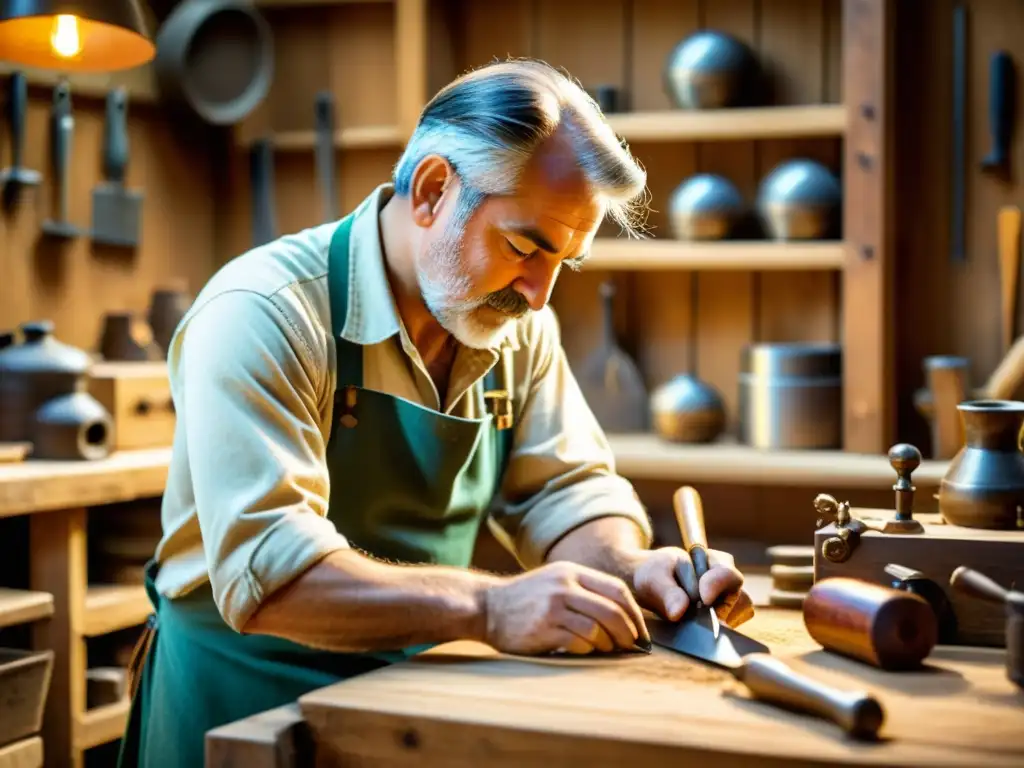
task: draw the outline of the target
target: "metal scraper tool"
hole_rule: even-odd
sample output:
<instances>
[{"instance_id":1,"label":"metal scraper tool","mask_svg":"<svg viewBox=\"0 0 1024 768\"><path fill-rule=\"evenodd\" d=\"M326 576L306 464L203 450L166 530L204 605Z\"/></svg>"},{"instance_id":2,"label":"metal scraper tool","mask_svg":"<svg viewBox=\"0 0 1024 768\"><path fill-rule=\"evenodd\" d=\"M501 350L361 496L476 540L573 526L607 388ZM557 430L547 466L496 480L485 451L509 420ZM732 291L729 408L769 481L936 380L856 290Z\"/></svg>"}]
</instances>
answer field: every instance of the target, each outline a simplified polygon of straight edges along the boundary
<instances>
[{"instance_id":1,"label":"metal scraper tool","mask_svg":"<svg viewBox=\"0 0 1024 768\"><path fill-rule=\"evenodd\" d=\"M884 720L884 711L879 701L868 692L840 690L798 673L781 661L772 657L768 647L725 626L717 639L705 623L695 621L668 622L662 619L653 618L646 621L653 643L728 670L758 700L825 718L837 724L851 737L861 740L874 740Z\"/></svg>"},{"instance_id":2,"label":"metal scraper tool","mask_svg":"<svg viewBox=\"0 0 1024 768\"><path fill-rule=\"evenodd\" d=\"M18 201L23 188L29 186L39 186L42 180L41 172L22 166L27 108L27 79L23 72L15 71L10 75L6 106L6 115L11 145L10 166L0 170L0 187L2 191L3 202L5 210L12 210Z\"/></svg>"},{"instance_id":3,"label":"metal scraper tool","mask_svg":"<svg viewBox=\"0 0 1024 768\"><path fill-rule=\"evenodd\" d=\"M702 604L698 598L678 623L658 618L647 619L647 625L653 643L726 669L757 698L775 704L824 717L836 723L855 739L874 739L885 717L878 700L864 692L847 692L834 689L797 673L782 662L771 657L769 647L728 627L722 627L713 608ZM673 496L674 509L685 547L693 560L698 577L707 570L707 543L701 498L693 487L683 486ZM699 595L696 584L688 584L689 576L681 573L680 579L687 592Z\"/></svg>"},{"instance_id":4,"label":"metal scraper tool","mask_svg":"<svg viewBox=\"0 0 1024 768\"><path fill-rule=\"evenodd\" d=\"M142 193L127 189L125 183L129 152L127 125L127 93L124 87L118 87L107 93L103 145L103 164L105 181L94 188L92 195L92 239L103 244L130 248L138 245L141 213Z\"/></svg>"}]
</instances>

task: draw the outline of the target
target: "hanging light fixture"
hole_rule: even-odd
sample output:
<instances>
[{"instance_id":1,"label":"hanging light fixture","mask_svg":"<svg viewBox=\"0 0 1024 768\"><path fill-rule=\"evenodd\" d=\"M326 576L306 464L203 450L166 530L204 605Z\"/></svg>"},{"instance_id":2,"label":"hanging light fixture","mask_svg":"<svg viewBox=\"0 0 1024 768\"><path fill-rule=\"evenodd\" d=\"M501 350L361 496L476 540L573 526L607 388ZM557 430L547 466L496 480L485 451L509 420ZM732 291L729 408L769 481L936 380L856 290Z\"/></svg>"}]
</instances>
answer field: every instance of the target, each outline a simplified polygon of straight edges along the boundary
<instances>
[{"instance_id":1,"label":"hanging light fixture","mask_svg":"<svg viewBox=\"0 0 1024 768\"><path fill-rule=\"evenodd\" d=\"M66 73L81 72L106 72L136 67L150 61L155 56L155 46L148 34L144 17L138 0L0 0L0 60L22 66L56 70Z\"/></svg>"}]
</instances>

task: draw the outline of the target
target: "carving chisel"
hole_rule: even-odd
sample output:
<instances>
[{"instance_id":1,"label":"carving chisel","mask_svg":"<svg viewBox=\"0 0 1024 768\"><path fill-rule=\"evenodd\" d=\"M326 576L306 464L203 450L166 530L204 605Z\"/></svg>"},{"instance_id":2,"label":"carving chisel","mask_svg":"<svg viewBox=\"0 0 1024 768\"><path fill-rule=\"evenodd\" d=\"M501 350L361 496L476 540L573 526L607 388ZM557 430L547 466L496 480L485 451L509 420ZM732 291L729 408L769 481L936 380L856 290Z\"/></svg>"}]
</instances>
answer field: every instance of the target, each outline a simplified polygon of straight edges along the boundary
<instances>
[{"instance_id":1,"label":"carving chisel","mask_svg":"<svg viewBox=\"0 0 1024 768\"><path fill-rule=\"evenodd\" d=\"M696 581L690 586L688 573L685 577L679 573L679 579L684 588L690 587L687 591L693 603L694 620L707 622L712 630L714 638L718 638L720 631L720 621L714 609L703 604L700 598L699 587L700 580L709 568L707 539L701 498L694 488L684 485L673 495L673 503L676 520L681 533L684 548L689 555L692 562Z\"/></svg>"}]
</instances>

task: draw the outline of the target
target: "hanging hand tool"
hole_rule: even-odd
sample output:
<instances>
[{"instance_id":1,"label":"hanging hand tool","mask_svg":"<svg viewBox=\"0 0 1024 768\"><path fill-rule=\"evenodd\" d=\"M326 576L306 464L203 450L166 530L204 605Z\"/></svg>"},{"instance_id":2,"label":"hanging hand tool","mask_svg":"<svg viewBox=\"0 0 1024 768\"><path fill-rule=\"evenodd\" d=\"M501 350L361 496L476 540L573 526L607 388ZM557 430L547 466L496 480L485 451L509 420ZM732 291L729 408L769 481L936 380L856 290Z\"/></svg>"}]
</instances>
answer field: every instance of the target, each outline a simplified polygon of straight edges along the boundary
<instances>
[{"instance_id":1,"label":"hanging hand tool","mask_svg":"<svg viewBox=\"0 0 1024 768\"><path fill-rule=\"evenodd\" d=\"M768 647L727 626L715 628L709 615L714 613L713 608L704 605L692 615L689 610L682 620L673 623L659 618L648 619L647 624L653 643L722 668L728 671L757 698L766 702L814 714L833 721L854 738L869 740L875 738L884 720L884 712L878 700L864 692L848 692L835 689L797 673L781 661L773 658ZM677 521L689 549L706 559L706 537L703 530L703 513L699 496L694 489L683 487L674 496Z\"/></svg>"},{"instance_id":2,"label":"hanging hand tool","mask_svg":"<svg viewBox=\"0 0 1024 768\"><path fill-rule=\"evenodd\" d=\"M67 82L60 82L53 90L50 121L51 162L55 184L56 215L44 221L41 227L44 234L51 237L62 239L74 238L80 235L79 229L69 221L69 175L71 164L70 158L73 145L74 121L70 88Z\"/></svg>"},{"instance_id":3,"label":"hanging hand tool","mask_svg":"<svg viewBox=\"0 0 1024 768\"><path fill-rule=\"evenodd\" d=\"M0 186L3 190L3 201L6 211L14 208L19 198L21 189L26 186L38 186L42 179L40 172L23 167L23 151L27 110L27 80L23 72L17 71L10 75L8 83L7 115L11 146L11 165L0 172Z\"/></svg>"},{"instance_id":4,"label":"hanging hand tool","mask_svg":"<svg viewBox=\"0 0 1024 768\"><path fill-rule=\"evenodd\" d=\"M951 261L958 264L966 261L966 141L967 13L964 3L958 3L953 10L953 74L952 123L952 153L951 184L952 193L951 210Z\"/></svg>"},{"instance_id":5,"label":"hanging hand tool","mask_svg":"<svg viewBox=\"0 0 1024 768\"><path fill-rule=\"evenodd\" d=\"M128 189L126 185L126 173L129 160L129 140L127 126L127 93L125 87L118 87L107 93L103 142L103 164L105 180L94 189L92 195L92 239L103 244L131 248L139 245L142 196L139 192Z\"/></svg>"},{"instance_id":6,"label":"hanging hand tool","mask_svg":"<svg viewBox=\"0 0 1024 768\"><path fill-rule=\"evenodd\" d=\"M315 157L323 204L322 221L326 223L334 221L338 217L336 187L336 160L334 140L335 127L334 102L330 92L322 91L316 95L315 109L316 141Z\"/></svg>"},{"instance_id":7,"label":"hanging hand tool","mask_svg":"<svg viewBox=\"0 0 1024 768\"><path fill-rule=\"evenodd\" d=\"M270 139L258 139L250 147L250 178L252 201L252 222L253 248L268 243L276 237L277 228L274 209L274 154L273 145Z\"/></svg>"},{"instance_id":8,"label":"hanging hand tool","mask_svg":"<svg viewBox=\"0 0 1024 768\"><path fill-rule=\"evenodd\" d=\"M1007 51L997 51L991 56L989 76L989 129L991 137L991 148L981 162L981 169L1005 175L1009 173L1012 140L1016 87L1013 61Z\"/></svg>"}]
</instances>

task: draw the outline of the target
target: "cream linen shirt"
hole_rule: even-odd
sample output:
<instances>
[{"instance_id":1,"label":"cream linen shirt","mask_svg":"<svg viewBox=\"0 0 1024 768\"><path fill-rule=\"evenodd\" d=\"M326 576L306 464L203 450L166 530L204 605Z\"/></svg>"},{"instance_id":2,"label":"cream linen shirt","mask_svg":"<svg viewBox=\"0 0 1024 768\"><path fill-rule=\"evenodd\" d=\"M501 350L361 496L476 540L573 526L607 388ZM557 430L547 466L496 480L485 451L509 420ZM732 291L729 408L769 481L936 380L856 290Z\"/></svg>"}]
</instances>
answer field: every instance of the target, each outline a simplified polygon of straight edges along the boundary
<instances>
[{"instance_id":1,"label":"cream linen shirt","mask_svg":"<svg viewBox=\"0 0 1024 768\"><path fill-rule=\"evenodd\" d=\"M179 326L168 353L170 385L178 416L162 513L164 535L157 549L157 589L169 598L181 595L208 581L224 621L239 632L262 601L326 555L350 546L326 516L332 492L343 515L345 487L332 487L324 457L331 430L336 362L327 277L328 250L335 223L285 236L233 259L210 278ZM650 545L650 522L631 485L614 471L613 455L566 362L554 313L547 308L515 322L507 340L513 350L515 436L504 480L488 519L525 568L538 566L560 537L583 523L610 515L635 519ZM442 401L400 320L386 275L377 214L394 189L382 184L357 208L351 230L349 308L342 336L364 348L364 386L462 417L483 416L482 387L473 387L499 359L496 351L459 348L446 394Z\"/></svg>"}]
</instances>

